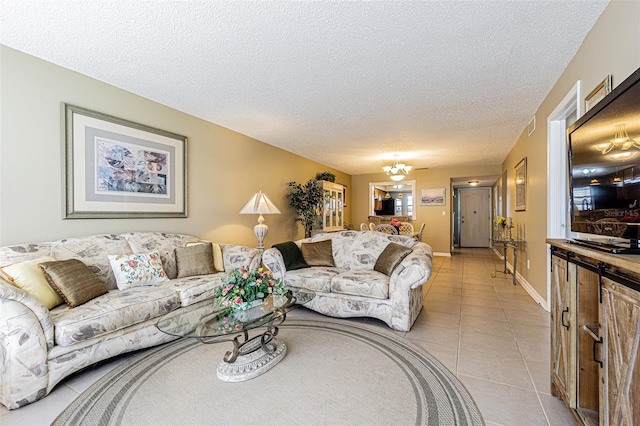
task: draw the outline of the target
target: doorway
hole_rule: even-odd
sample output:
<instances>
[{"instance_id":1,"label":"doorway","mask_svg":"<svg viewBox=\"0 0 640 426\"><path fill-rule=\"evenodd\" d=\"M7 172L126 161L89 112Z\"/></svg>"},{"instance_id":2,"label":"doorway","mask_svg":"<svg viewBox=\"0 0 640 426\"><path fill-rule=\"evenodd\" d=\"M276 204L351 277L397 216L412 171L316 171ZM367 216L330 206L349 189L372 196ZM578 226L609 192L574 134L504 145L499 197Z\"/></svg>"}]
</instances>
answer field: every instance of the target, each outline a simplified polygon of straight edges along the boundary
<instances>
[{"instance_id":1,"label":"doorway","mask_svg":"<svg viewBox=\"0 0 640 426\"><path fill-rule=\"evenodd\" d=\"M460 213L459 242L459 247L489 247L490 234L491 228L491 217L490 213L491 205L491 188L485 187L480 187L476 188L459 188L457 199L459 204L458 209Z\"/></svg>"}]
</instances>

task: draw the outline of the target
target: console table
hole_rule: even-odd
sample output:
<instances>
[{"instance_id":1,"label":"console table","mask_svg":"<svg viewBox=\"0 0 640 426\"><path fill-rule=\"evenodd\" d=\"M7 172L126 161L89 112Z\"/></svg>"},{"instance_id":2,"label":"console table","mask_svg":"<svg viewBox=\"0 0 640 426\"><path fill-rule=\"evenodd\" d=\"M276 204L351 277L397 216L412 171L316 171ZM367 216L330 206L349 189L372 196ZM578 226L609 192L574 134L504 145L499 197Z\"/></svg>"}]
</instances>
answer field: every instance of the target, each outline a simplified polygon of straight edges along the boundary
<instances>
[{"instance_id":1,"label":"console table","mask_svg":"<svg viewBox=\"0 0 640 426\"><path fill-rule=\"evenodd\" d=\"M503 249L503 271L498 271L496 270L492 276L492 278L495 278L498 272L506 274L512 273L514 286L517 282L516 277L517 257L518 251L519 246L525 244L525 240L503 239L493 239L490 241L494 244L502 245ZM509 248L513 250L514 257L513 266L512 272L507 269L507 251Z\"/></svg>"}]
</instances>

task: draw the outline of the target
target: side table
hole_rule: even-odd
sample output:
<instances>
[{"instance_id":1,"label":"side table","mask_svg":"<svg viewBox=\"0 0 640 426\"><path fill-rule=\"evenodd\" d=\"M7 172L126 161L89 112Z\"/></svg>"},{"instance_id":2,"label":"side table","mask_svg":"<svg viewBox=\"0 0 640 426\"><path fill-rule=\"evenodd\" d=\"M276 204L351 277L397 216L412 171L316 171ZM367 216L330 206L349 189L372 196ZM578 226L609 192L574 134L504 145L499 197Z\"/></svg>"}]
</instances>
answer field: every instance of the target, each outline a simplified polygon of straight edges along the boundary
<instances>
[{"instance_id":1,"label":"side table","mask_svg":"<svg viewBox=\"0 0 640 426\"><path fill-rule=\"evenodd\" d=\"M490 241L494 244L498 244L502 245L503 249L503 271L496 271L490 276L495 279L498 272L506 274L512 274L513 278L513 285L517 284L516 275L517 260L518 250L519 246L525 244L525 240L503 239L493 239ZM507 251L510 247L513 251L514 257L512 272L507 269Z\"/></svg>"}]
</instances>

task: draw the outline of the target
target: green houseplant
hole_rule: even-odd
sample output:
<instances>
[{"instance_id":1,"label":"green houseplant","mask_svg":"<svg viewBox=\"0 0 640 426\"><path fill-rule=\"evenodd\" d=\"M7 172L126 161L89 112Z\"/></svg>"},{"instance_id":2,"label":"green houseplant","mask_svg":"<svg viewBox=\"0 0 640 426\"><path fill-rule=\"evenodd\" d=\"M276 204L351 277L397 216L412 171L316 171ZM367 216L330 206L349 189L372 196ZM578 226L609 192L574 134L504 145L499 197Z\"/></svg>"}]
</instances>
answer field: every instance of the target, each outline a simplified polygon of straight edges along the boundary
<instances>
[{"instance_id":1,"label":"green houseplant","mask_svg":"<svg viewBox=\"0 0 640 426\"><path fill-rule=\"evenodd\" d=\"M323 180L329 182L335 182L335 178L336 178L335 174L331 173L332 172L324 171L326 172L318 173L316 176L316 180Z\"/></svg>"},{"instance_id":2,"label":"green houseplant","mask_svg":"<svg viewBox=\"0 0 640 426\"><path fill-rule=\"evenodd\" d=\"M289 182L288 185L293 191L286 195L291 205L296 211L296 215L295 222L302 222L305 232L305 238L310 237L314 222L317 220L318 210L321 206L323 199L323 191L316 181L312 179L303 185L295 182Z\"/></svg>"}]
</instances>

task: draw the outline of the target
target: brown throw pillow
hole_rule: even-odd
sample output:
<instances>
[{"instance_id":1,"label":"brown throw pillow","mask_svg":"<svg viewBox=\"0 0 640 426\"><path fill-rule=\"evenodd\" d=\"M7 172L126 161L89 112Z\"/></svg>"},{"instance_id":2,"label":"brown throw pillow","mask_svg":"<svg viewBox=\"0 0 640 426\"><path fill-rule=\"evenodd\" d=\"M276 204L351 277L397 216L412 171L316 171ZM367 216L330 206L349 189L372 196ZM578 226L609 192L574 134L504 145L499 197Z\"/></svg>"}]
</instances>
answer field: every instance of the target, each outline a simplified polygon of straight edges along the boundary
<instances>
[{"instance_id":1,"label":"brown throw pillow","mask_svg":"<svg viewBox=\"0 0 640 426\"><path fill-rule=\"evenodd\" d=\"M388 276L392 275L393 271L412 250L412 249L396 243L389 243L378 258L374 267L374 270L382 273Z\"/></svg>"},{"instance_id":2,"label":"brown throw pillow","mask_svg":"<svg viewBox=\"0 0 640 426\"><path fill-rule=\"evenodd\" d=\"M307 265L312 266L326 266L331 267L335 266L332 251L332 239L311 243L301 243L301 252Z\"/></svg>"},{"instance_id":3,"label":"brown throw pillow","mask_svg":"<svg viewBox=\"0 0 640 426\"><path fill-rule=\"evenodd\" d=\"M43 271L49 283L63 298L70 308L78 306L92 299L108 292L107 288L90 268L78 259L70 259L68 260L43 262L38 265Z\"/></svg>"},{"instance_id":4,"label":"brown throw pillow","mask_svg":"<svg viewBox=\"0 0 640 426\"><path fill-rule=\"evenodd\" d=\"M214 266L213 253L213 247L212 243L203 243L205 244L192 245L187 247L175 249L175 253L178 278L192 276L213 274L217 271Z\"/></svg>"}]
</instances>

